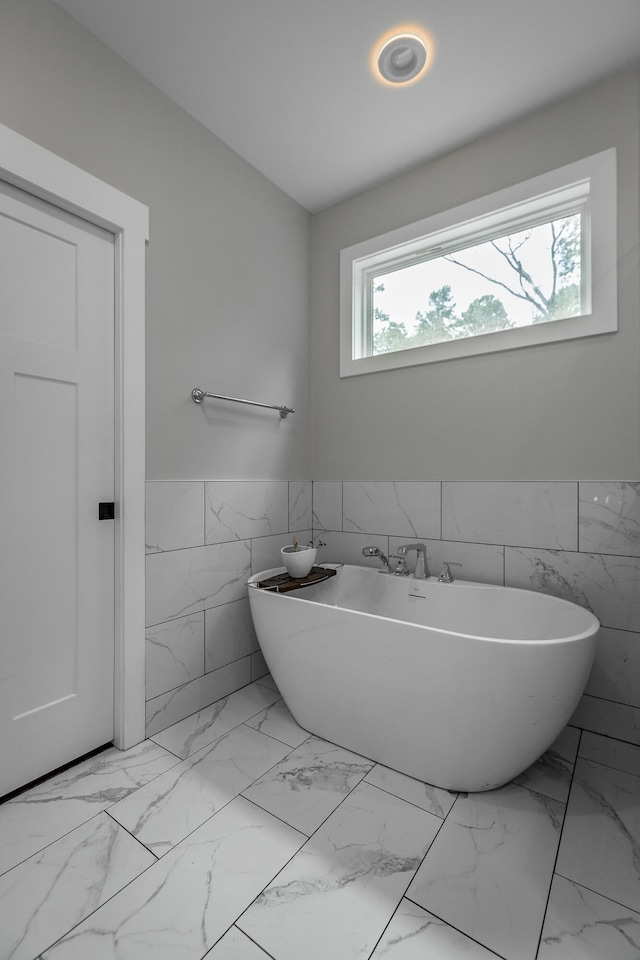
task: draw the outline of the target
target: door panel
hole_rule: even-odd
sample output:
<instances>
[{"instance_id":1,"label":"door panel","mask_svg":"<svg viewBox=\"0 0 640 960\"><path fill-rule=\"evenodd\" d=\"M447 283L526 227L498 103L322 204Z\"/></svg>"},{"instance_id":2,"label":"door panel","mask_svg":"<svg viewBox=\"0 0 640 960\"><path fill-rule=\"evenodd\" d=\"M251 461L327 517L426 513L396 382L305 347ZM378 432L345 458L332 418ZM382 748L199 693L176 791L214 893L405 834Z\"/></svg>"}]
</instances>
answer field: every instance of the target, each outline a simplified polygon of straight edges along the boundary
<instances>
[{"instance_id":1,"label":"door panel","mask_svg":"<svg viewBox=\"0 0 640 960\"><path fill-rule=\"evenodd\" d=\"M113 738L114 523L97 519L97 501L113 499L114 452L113 419L114 244L112 235L2 183L0 190L0 687L0 796Z\"/></svg>"}]
</instances>

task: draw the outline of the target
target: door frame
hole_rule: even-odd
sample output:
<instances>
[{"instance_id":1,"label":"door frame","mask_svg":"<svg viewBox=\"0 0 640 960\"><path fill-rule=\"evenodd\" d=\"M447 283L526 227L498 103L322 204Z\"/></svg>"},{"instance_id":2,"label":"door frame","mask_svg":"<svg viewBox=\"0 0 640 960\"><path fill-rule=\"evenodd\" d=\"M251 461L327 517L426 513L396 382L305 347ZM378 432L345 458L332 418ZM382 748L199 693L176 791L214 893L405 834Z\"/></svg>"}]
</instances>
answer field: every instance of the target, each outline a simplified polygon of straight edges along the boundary
<instances>
[{"instance_id":1,"label":"door frame","mask_svg":"<svg viewBox=\"0 0 640 960\"><path fill-rule=\"evenodd\" d=\"M145 738L145 259L149 230L149 208L0 123L0 178L25 191L112 233L115 240L115 382L114 386L115 434L115 603L114 744L121 749L127 749Z\"/></svg>"}]
</instances>

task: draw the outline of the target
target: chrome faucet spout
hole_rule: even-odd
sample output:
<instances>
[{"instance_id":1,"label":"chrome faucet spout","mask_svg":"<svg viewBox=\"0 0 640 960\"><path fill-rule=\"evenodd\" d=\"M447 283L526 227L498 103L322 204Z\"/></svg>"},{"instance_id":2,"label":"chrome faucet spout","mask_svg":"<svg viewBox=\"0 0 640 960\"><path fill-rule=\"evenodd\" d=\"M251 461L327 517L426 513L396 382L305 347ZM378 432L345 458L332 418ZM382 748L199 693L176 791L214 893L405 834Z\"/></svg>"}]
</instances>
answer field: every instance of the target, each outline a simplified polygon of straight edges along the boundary
<instances>
[{"instance_id":1,"label":"chrome faucet spout","mask_svg":"<svg viewBox=\"0 0 640 960\"><path fill-rule=\"evenodd\" d=\"M416 563L416 567L413 575L415 579L428 579L430 575L427 558L426 547L425 543L412 543L401 545L398 549L398 553L401 557L405 557L408 551L412 550L416 550L417 556Z\"/></svg>"}]
</instances>

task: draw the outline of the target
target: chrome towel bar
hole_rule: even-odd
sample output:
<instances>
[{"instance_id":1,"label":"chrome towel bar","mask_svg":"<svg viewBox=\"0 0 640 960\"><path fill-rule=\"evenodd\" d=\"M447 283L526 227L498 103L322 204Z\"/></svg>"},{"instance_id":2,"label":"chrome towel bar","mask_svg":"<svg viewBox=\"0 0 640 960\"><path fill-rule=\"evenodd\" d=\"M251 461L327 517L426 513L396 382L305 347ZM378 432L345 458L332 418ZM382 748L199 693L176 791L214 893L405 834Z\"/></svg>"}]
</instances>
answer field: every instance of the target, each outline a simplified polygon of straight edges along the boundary
<instances>
[{"instance_id":1,"label":"chrome towel bar","mask_svg":"<svg viewBox=\"0 0 640 960\"><path fill-rule=\"evenodd\" d=\"M295 409L282 405L269 404L237 398L219 395L210 392L204 391L199 388L194 388L191 394L192 398L195 403L202 403L205 398L218 399L231 402L250 405L265 408L278 410L281 418L285 419L289 413L294 413Z\"/></svg>"}]
</instances>

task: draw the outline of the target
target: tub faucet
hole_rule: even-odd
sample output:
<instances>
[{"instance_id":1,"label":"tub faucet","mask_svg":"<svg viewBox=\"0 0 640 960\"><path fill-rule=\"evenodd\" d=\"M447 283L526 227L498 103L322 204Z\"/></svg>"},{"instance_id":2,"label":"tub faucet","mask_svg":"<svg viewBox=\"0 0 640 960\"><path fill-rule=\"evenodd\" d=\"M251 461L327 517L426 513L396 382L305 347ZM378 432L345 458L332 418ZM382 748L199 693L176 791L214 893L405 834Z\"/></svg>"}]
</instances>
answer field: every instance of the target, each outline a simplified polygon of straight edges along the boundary
<instances>
[{"instance_id":1,"label":"tub faucet","mask_svg":"<svg viewBox=\"0 0 640 960\"><path fill-rule=\"evenodd\" d=\"M376 546L369 546L362 548L362 555L366 557L378 557L386 567L386 572L389 572L389 558Z\"/></svg>"},{"instance_id":2,"label":"tub faucet","mask_svg":"<svg viewBox=\"0 0 640 960\"><path fill-rule=\"evenodd\" d=\"M424 543L412 543L401 545L398 549L398 555L404 558L409 550L416 550L417 555L416 566L413 577L416 579L428 579L430 576L427 559L426 546Z\"/></svg>"}]
</instances>

